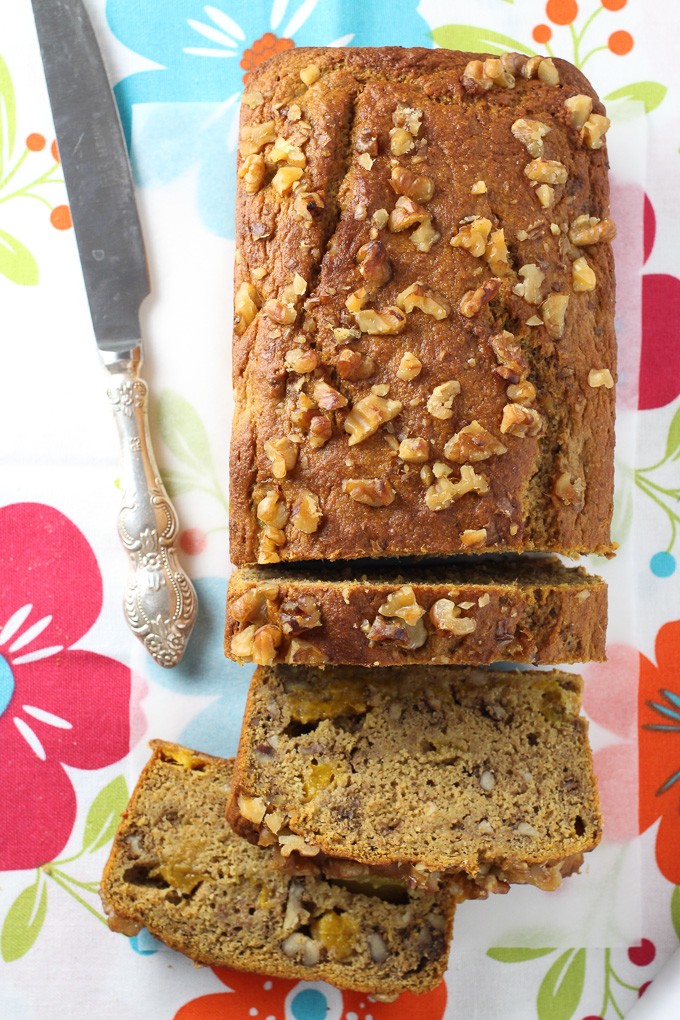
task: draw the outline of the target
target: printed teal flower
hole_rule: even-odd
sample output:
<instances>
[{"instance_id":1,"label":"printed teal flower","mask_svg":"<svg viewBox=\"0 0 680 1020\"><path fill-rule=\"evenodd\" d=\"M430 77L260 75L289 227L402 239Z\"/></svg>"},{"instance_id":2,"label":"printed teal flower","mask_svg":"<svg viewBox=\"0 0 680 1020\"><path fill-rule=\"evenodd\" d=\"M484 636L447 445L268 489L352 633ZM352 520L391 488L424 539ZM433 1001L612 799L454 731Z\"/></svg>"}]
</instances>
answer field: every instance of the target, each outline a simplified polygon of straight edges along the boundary
<instances>
[{"instance_id":1,"label":"printed teal flower","mask_svg":"<svg viewBox=\"0 0 680 1020\"><path fill-rule=\"evenodd\" d=\"M194 580L198 601L198 613L191 639L182 662L170 672L151 662L148 667L148 678L175 692L189 698L211 699L209 704L196 714L175 739L186 746L222 757L232 756L236 752L249 681L252 674L252 668L239 666L223 656L223 635L227 582L225 578L208 577Z\"/></svg>"},{"instance_id":2,"label":"printed teal flower","mask_svg":"<svg viewBox=\"0 0 680 1020\"><path fill-rule=\"evenodd\" d=\"M198 164L197 204L205 226L220 236L232 235L231 210L234 196L238 109L244 75L273 54L294 46L325 45L431 45L427 24L417 11L417 0L392 0L388 17L382 5L364 5L360 10L350 4L325 0L252 0L247 5L236 0L216 0L216 4L205 4L200 0L176 0L150 5L134 0L107 0L106 15L113 34L129 48L157 65L124 78L114 88L138 184L149 185L166 183Z\"/></svg>"}]
</instances>

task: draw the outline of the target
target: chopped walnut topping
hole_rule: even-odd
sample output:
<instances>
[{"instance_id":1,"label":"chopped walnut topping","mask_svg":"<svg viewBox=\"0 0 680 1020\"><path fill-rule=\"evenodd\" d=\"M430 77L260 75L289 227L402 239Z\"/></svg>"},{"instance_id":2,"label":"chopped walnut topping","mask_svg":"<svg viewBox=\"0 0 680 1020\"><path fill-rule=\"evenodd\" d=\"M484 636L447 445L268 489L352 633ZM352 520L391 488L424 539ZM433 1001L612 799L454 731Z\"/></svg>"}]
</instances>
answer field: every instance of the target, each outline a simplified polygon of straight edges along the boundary
<instances>
[{"instance_id":1,"label":"chopped walnut topping","mask_svg":"<svg viewBox=\"0 0 680 1020\"><path fill-rule=\"evenodd\" d=\"M258 153L268 144L274 142L276 138L275 125L273 120L257 124L244 126L240 133L241 140L240 151L242 155L246 156Z\"/></svg>"},{"instance_id":2,"label":"chopped walnut topping","mask_svg":"<svg viewBox=\"0 0 680 1020\"><path fill-rule=\"evenodd\" d=\"M581 510L584 506L585 484L584 480L579 477L574 477L569 471L565 471L559 476L555 482L553 490L555 496L568 506L574 506L577 510Z\"/></svg>"},{"instance_id":3,"label":"chopped walnut topping","mask_svg":"<svg viewBox=\"0 0 680 1020\"><path fill-rule=\"evenodd\" d=\"M378 614L370 627L367 621L360 627L369 641L375 643L388 642L409 650L420 648L427 640L427 631L421 618L413 627L395 618L386 618Z\"/></svg>"},{"instance_id":4,"label":"chopped walnut topping","mask_svg":"<svg viewBox=\"0 0 680 1020\"><path fill-rule=\"evenodd\" d=\"M300 71L300 77L304 84L310 86L320 79L321 73L319 67L315 64L309 64Z\"/></svg>"},{"instance_id":5,"label":"chopped walnut topping","mask_svg":"<svg viewBox=\"0 0 680 1020\"><path fill-rule=\"evenodd\" d=\"M353 313L361 332L370 335L395 335L402 332L406 324L406 315L398 308L394 306L387 306L381 310L369 309L363 309Z\"/></svg>"},{"instance_id":6,"label":"chopped walnut topping","mask_svg":"<svg viewBox=\"0 0 680 1020\"><path fill-rule=\"evenodd\" d=\"M460 394L461 389L460 384L457 380L449 380L435 387L427 401L427 409L432 416L440 420L446 420L453 417L452 403L455 397Z\"/></svg>"},{"instance_id":7,"label":"chopped walnut topping","mask_svg":"<svg viewBox=\"0 0 680 1020\"><path fill-rule=\"evenodd\" d=\"M234 330L237 335L242 335L255 318L262 302L261 296L252 283L242 282L236 292L234 300L235 315Z\"/></svg>"},{"instance_id":8,"label":"chopped walnut topping","mask_svg":"<svg viewBox=\"0 0 680 1020\"><path fill-rule=\"evenodd\" d=\"M320 215L325 206L324 200L319 192L310 192L303 190L297 190L294 197L293 208L295 212L300 218L310 222Z\"/></svg>"},{"instance_id":9,"label":"chopped walnut topping","mask_svg":"<svg viewBox=\"0 0 680 1020\"><path fill-rule=\"evenodd\" d=\"M440 240L441 235L435 228L429 214L410 236L410 241L417 250L426 253Z\"/></svg>"},{"instance_id":10,"label":"chopped walnut topping","mask_svg":"<svg viewBox=\"0 0 680 1020\"><path fill-rule=\"evenodd\" d=\"M373 165L374 160L368 152L363 152L358 156L357 161L359 165L363 168L367 170L371 170Z\"/></svg>"},{"instance_id":11,"label":"chopped walnut topping","mask_svg":"<svg viewBox=\"0 0 680 1020\"><path fill-rule=\"evenodd\" d=\"M390 483L380 479L344 479L341 489L355 501L371 507L388 506L394 501L396 494Z\"/></svg>"},{"instance_id":12,"label":"chopped walnut topping","mask_svg":"<svg viewBox=\"0 0 680 1020\"><path fill-rule=\"evenodd\" d=\"M350 433L349 446L356 445L375 433L382 425L396 417L402 409L401 401L384 398L370 393L356 402L345 420L344 427L346 432Z\"/></svg>"},{"instance_id":13,"label":"chopped walnut topping","mask_svg":"<svg viewBox=\"0 0 680 1020\"><path fill-rule=\"evenodd\" d=\"M258 554L258 563L264 564L280 562L280 557L278 549L286 544L286 539L285 532L271 526L266 526L263 531L260 540L260 546Z\"/></svg>"},{"instance_id":14,"label":"chopped walnut topping","mask_svg":"<svg viewBox=\"0 0 680 1020\"><path fill-rule=\"evenodd\" d=\"M286 599L282 602L280 610L280 620L284 634L296 636L304 632L321 626L321 616L319 607L311 595L301 595L294 599Z\"/></svg>"},{"instance_id":15,"label":"chopped walnut topping","mask_svg":"<svg viewBox=\"0 0 680 1020\"><path fill-rule=\"evenodd\" d=\"M616 227L612 220L607 218L601 219L584 214L576 218L571 225L568 233L569 239L575 246L586 246L602 242L610 242L616 237Z\"/></svg>"},{"instance_id":16,"label":"chopped walnut topping","mask_svg":"<svg viewBox=\"0 0 680 1020\"><path fill-rule=\"evenodd\" d=\"M275 662L277 650L282 641L282 634L280 628L272 624L268 624L259 628L254 635L251 656L254 663L261 666L267 666L271 665Z\"/></svg>"},{"instance_id":17,"label":"chopped walnut topping","mask_svg":"<svg viewBox=\"0 0 680 1020\"><path fill-rule=\"evenodd\" d=\"M288 109L287 115L287 119L292 122L299 122L302 116L302 111L299 105L295 104L291 104Z\"/></svg>"},{"instance_id":18,"label":"chopped walnut topping","mask_svg":"<svg viewBox=\"0 0 680 1020\"><path fill-rule=\"evenodd\" d=\"M561 184L565 184L568 178L568 173L566 167L558 161L539 158L531 161L524 169L524 173L531 181L535 181L539 183L552 185Z\"/></svg>"},{"instance_id":19,"label":"chopped walnut topping","mask_svg":"<svg viewBox=\"0 0 680 1020\"><path fill-rule=\"evenodd\" d=\"M398 379L404 381L411 381L419 376L422 369L422 362L412 353L408 351L403 354L396 373Z\"/></svg>"},{"instance_id":20,"label":"chopped walnut topping","mask_svg":"<svg viewBox=\"0 0 680 1020\"><path fill-rule=\"evenodd\" d=\"M252 110L261 105L264 101L264 95L258 90L250 92L244 92L242 96L241 102Z\"/></svg>"},{"instance_id":21,"label":"chopped walnut topping","mask_svg":"<svg viewBox=\"0 0 680 1020\"><path fill-rule=\"evenodd\" d=\"M425 610L418 603L412 586L406 585L389 594L386 600L379 608L379 613L386 617L398 617L410 626L414 626L425 615Z\"/></svg>"},{"instance_id":22,"label":"chopped walnut topping","mask_svg":"<svg viewBox=\"0 0 680 1020\"><path fill-rule=\"evenodd\" d=\"M528 118L520 118L513 123L511 130L514 137L524 145L530 155L535 158L542 156L544 148L543 139L551 130L548 126L540 121Z\"/></svg>"},{"instance_id":23,"label":"chopped walnut topping","mask_svg":"<svg viewBox=\"0 0 680 1020\"><path fill-rule=\"evenodd\" d=\"M475 257L480 257L484 255L492 225L491 221L484 217L476 217L470 222L465 224L450 241L451 246L465 248Z\"/></svg>"},{"instance_id":24,"label":"chopped walnut topping","mask_svg":"<svg viewBox=\"0 0 680 1020\"><path fill-rule=\"evenodd\" d=\"M435 478L449 477L453 473L453 469L448 465L445 462L437 460L432 466L432 471Z\"/></svg>"},{"instance_id":25,"label":"chopped walnut topping","mask_svg":"<svg viewBox=\"0 0 680 1020\"><path fill-rule=\"evenodd\" d=\"M479 58L468 62L463 72L462 79L462 85L467 92L474 94L479 94L492 88L494 82L484 74L484 64Z\"/></svg>"},{"instance_id":26,"label":"chopped walnut topping","mask_svg":"<svg viewBox=\"0 0 680 1020\"><path fill-rule=\"evenodd\" d=\"M288 511L282 496L278 490L274 489L269 492L259 501L256 513L259 520L264 524L269 525L275 528L282 529L286 524L288 520Z\"/></svg>"},{"instance_id":27,"label":"chopped walnut topping","mask_svg":"<svg viewBox=\"0 0 680 1020\"><path fill-rule=\"evenodd\" d=\"M323 380L317 380L314 385L313 393L313 397L317 405L323 409L333 411L347 406L348 402L347 398L341 393Z\"/></svg>"},{"instance_id":28,"label":"chopped walnut topping","mask_svg":"<svg viewBox=\"0 0 680 1020\"><path fill-rule=\"evenodd\" d=\"M510 382L519 382L530 369L524 357L520 345L516 342L513 334L503 329L502 332L491 336L489 340L500 367L494 369L495 373Z\"/></svg>"},{"instance_id":29,"label":"chopped walnut topping","mask_svg":"<svg viewBox=\"0 0 680 1020\"><path fill-rule=\"evenodd\" d=\"M382 229L387 225L389 218L389 212L383 208L375 211L372 216L372 220L377 228Z\"/></svg>"},{"instance_id":30,"label":"chopped walnut topping","mask_svg":"<svg viewBox=\"0 0 680 1020\"><path fill-rule=\"evenodd\" d=\"M564 100L564 106L569 111L570 126L578 130L582 129L592 111L593 102L591 97L583 94L579 94Z\"/></svg>"},{"instance_id":31,"label":"chopped walnut topping","mask_svg":"<svg viewBox=\"0 0 680 1020\"><path fill-rule=\"evenodd\" d=\"M459 307L461 314L468 318L472 318L480 312L483 306L495 297L499 290L502 282L500 279L493 278L486 281L481 287L474 291L470 290L465 293L462 298Z\"/></svg>"},{"instance_id":32,"label":"chopped walnut topping","mask_svg":"<svg viewBox=\"0 0 680 1020\"><path fill-rule=\"evenodd\" d=\"M473 633L476 629L476 621L468 617L461 616L461 609L451 600L443 598L436 601L429 610L429 617L436 629L460 637Z\"/></svg>"},{"instance_id":33,"label":"chopped walnut topping","mask_svg":"<svg viewBox=\"0 0 680 1020\"><path fill-rule=\"evenodd\" d=\"M298 446L286 437L264 442L264 452L272 464L272 473L276 479L282 479L296 466L298 455Z\"/></svg>"},{"instance_id":34,"label":"chopped walnut topping","mask_svg":"<svg viewBox=\"0 0 680 1020\"><path fill-rule=\"evenodd\" d=\"M392 168L391 181L392 187L397 194L406 196L418 203L426 203L432 199L434 192L434 181L426 175L417 175L408 169L399 165Z\"/></svg>"},{"instance_id":35,"label":"chopped walnut topping","mask_svg":"<svg viewBox=\"0 0 680 1020\"><path fill-rule=\"evenodd\" d=\"M361 332L355 327L350 328L340 327L333 328L333 336L336 343L341 344L348 343L361 338Z\"/></svg>"},{"instance_id":36,"label":"chopped walnut topping","mask_svg":"<svg viewBox=\"0 0 680 1020\"><path fill-rule=\"evenodd\" d=\"M359 352L353 351L349 348L344 348L339 353L336 363L336 367L338 374L342 379L346 379L352 381L357 381L369 378L373 373L375 369L375 364L372 358L360 354Z\"/></svg>"},{"instance_id":37,"label":"chopped walnut topping","mask_svg":"<svg viewBox=\"0 0 680 1020\"><path fill-rule=\"evenodd\" d=\"M448 440L444 448L444 456L456 464L473 463L507 453L507 448L477 421L473 420L470 424L462 429Z\"/></svg>"},{"instance_id":38,"label":"chopped walnut topping","mask_svg":"<svg viewBox=\"0 0 680 1020\"><path fill-rule=\"evenodd\" d=\"M324 665L327 661L322 651L309 641L293 638L290 644L285 660L287 664L302 665Z\"/></svg>"},{"instance_id":39,"label":"chopped walnut topping","mask_svg":"<svg viewBox=\"0 0 680 1020\"><path fill-rule=\"evenodd\" d=\"M369 299L368 290L364 287L362 287L351 293L347 298L345 304L346 308L353 314L361 309L365 306Z\"/></svg>"},{"instance_id":40,"label":"chopped walnut topping","mask_svg":"<svg viewBox=\"0 0 680 1020\"><path fill-rule=\"evenodd\" d=\"M262 310L271 320L280 325L291 325L296 321L297 313L294 307L277 299L269 299L264 305Z\"/></svg>"},{"instance_id":41,"label":"chopped walnut topping","mask_svg":"<svg viewBox=\"0 0 680 1020\"><path fill-rule=\"evenodd\" d=\"M405 129L414 137L418 136L421 125L423 114L422 110L400 103L398 103L396 108L392 115L392 120L395 127L400 127Z\"/></svg>"},{"instance_id":42,"label":"chopped walnut topping","mask_svg":"<svg viewBox=\"0 0 680 1020\"><path fill-rule=\"evenodd\" d=\"M461 543L464 547L471 548L477 548L485 546L487 541L487 531L485 527L480 529L468 529L462 532L460 536ZM477 602L482 607L482 596ZM487 600L490 598L487 594Z\"/></svg>"},{"instance_id":43,"label":"chopped walnut topping","mask_svg":"<svg viewBox=\"0 0 680 1020\"><path fill-rule=\"evenodd\" d=\"M390 231L395 232L400 232L422 223L425 220L429 218L429 214L425 208L406 195L401 195L396 202L394 210L390 213L388 221Z\"/></svg>"},{"instance_id":44,"label":"chopped walnut topping","mask_svg":"<svg viewBox=\"0 0 680 1020\"><path fill-rule=\"evenodd\" d=\"M447 477L441 477L426 490L425 497L426 504L430 510L437 511L448 508L452 503L468 493L473 491L482 494L488 492L488 481L485 476L477 474L471 465L462 465L460 471L461 476L459 482L453 482Z\"/></svg>"},{"instance_id":45,"label":"chopped walnut topping","mask_svg":"<svg viewBox=\"0 0 680 1020\"><path fill-rule=\"evenodd\" d=\"M273 582L250 587L230 605L230 613L234 620L241 625L253 622L260 624L266 621L268 609L268 602L277 598L279 593L279 586Z\"/></svg>"},{"instance_id":46,"label":"chopped walnut topping","mask_svg":"<svg viewBox=\"0 0 680 1020\"><path fill-rule=\"evenodd\" d=\"M601 148L604 143L604 137L611 123L609 118L605 116L597 114L591 114L583 126L580 135L587 147L594 150Z\"/></svg>"},{"instance_id":47,"label":"chopped walnut topping","mask_svg":"<svg viewBox=\"0 0 680 1020\"><path fill-rule=\"evenodd\" d=\"M594 290L596 286L596 275L594 271L587 261L585 257L580 257L572 263L572 287L575 292L586 292Z\"/></svg>"},{"instance_id":48,"label":"chopped walnut topping","mask_svg":"<svg viewBox=\"0 0 680 1020\"><path fill-rule=\"evenodd\" d=\"M565 327L567 306L569 302L569 296L564 294L554 293L549 295L541 305L541 314L547 331L550 336L555 339L562 338Z\"/></svg>"},{"instance_id":49,"label":"chopped walnut topping","mask_svg":"<svg viewBox=\"0 0 680 1020\"><path fill-rule=\"evenodd\" d=\"M536 189L535 193L542 208L550 208L554 203L554 199L555 193L554 188L546 184L541 184Z\"/></svg>"},{"instance_id":50,"label":"chopped walnut topping","mask_svg":"<svg viewBox=\"0 0 680 1020\"><path fill-rule=\"evenodd\" d=\"M614 381L611 373L609 369L591 369L588 376L588 382L590 386L594 388L603 387L610 389L614 387Z\"/></svg>"},{"instance_id":51,"label":"chopped walnut topping","mask_svg":"<svg viewBox=\"0 0 680 1020\"><path fill-rule=\"evenodd\" d=\"M447 300L440 294L425 287L419 282L415 282L399 294L397 298L397 306L408 314L416 308L438 320L446 318L450 313L451 309Z\"/></svg>"},{"instance_id":52,"label":"chopped walnut topping","mask_svg":"<svg viewBox=\"0 0 680 1020\"><path fill-rule=\"evenodd\" d=\"M538 64L536 76L538 79L551 86L557 86L560 82L558 70L551 58L541 58Z\"/></svg>"},{"instance_id":53,"label":"chopped walnut topping","mask_svg":"<svg viewBox=\"0 0 680 1020\"><path fill-rule=\"evenodd\" d=\"M287 371L299 374L308 374L314 371L320 363L319 357L316 351L310 348L295 348L286 352L284 359L284 364Z\"/></svg>"},{"instance_id":54,"label":"chopped walnut topping","mask_svg":"<svg viewBox=\"0 0 680 1020\"><path fill-rule=\"evenodd\" d=\"M359 135L356 140L355 145L356 151L361 153L366 152L373 157L378 156L378 143L376 135L366 128Z\"/></svg>"},{"instance_id":55,"label":"chopped walnut topping","mask_svg":"<svg viewBox=\"0 0 680 1020\"><path fill-rule=\"evenodd\" d=\"M378 288L389 282L392 276L392 266L388 258L384 244L379 240L372 240L360 247L357 253L360 273L370 288Z\"/></svg>"},{"instance_id":56,"label":"chopped walnut topping","mask_svg":"<svg viewBox=\"0 0 680 1020\"><path fill-rule=\"evenodd\" d=\"M415 437L413 438L406 438L399 443L398 454L399 458L408 463L423 463L429 461L430 449L428 442L423 438Z\"/></svg>"},{"instance_id":57,"label":"chopped walnut topping","mask_svg":"<svg viewBox=\"0 0 680 1020\"><path fill-rule=\"evenodd\" d=\"M537 395L535 386L529 380L524 380L519 383L509 385L506 390L506 394L511 401L527 406L531 405L535 400Z\"/></svg>"},{"instance_id":58,"label":"chopped walnut topping","mask_svg":"<svg viewBox=\"0 0 680 1020\"><path fill-rule=\"evenodd\" d=\"M505 239L504 229L500 228L492 232L484 254L486 260L492 272L495 276L499 276L505 273L510 267L510 262L509 253Z\"/></svg>"},{"instance_id":59,"label":"chopped walnut topping","mask_svg":"<svg viewBox=\"0 0 680 1020\"><path fill-rule=\"evenodd\" d=\"M302 168L286 165L278 168L272 180L272 187L282 196L288 193L296 182L302 177L303 173Z\"/></svg>"},{"instance_id":60,"label":"chopped walnut topping","mask_svg":"<svg viewBox=\"0 0 680 1020\"><path fill-rule=\"evenodd\" d=\"M317 496L308 490L302 489L299 494L293 506L293 511L290 519L293 527L300 532L311 534L317 531L321 519L323 515L319 505L319 500Z\"/></svg>"},{"instance_id":61,"label":"chopped walnut topping","mask_svg":"<svg viewBox=\"0 0 680 1020\"><path fill-rule=\"evenodd\" d=\"M309 427L309 441L311 446L317 449L322 447L330 438L332 434L332 422L328 417L321 415L315 415L311 420Z\"/></svg>"},{"instance_id":62,"label":"chopped walnut topping","mask_svg":"<svg viewBox=\"0 0 680 1020\"><path fill-rule=\"evenodd\" d=\"M414 148L415 143L413 135L403 128L398 127L394 127L389 131L390 141L390 149L393 155L400 156L405 154Z\"/></svg>"},{"instance_id":63,"label":"chopped walnut topping","mask_svg":"<svg viewBox=\"0 0 680 1020\"><path fill-rule=\"evenodd\" d=\"M518 270L518 275L522 278L523 282L518 283L512 288L514 293L519 296L529 303L534 304L539 304L541 300L540 290L545 278L545 275L536 264L531 263L523 266Z\"/></svg>"},{"instance_id":64,"label":"chopped walnut topping","mask_svg":"<svg viewBox=\"0 0 680 1020\"><path fill-rule=\"evenodd\" d=\"M512 88L516 85L514 77L500 58L492 57L483 61L483 77L490 80L493 86L504 88Z\"/></svg>"},{"instance_id":65,"label":"chopped walnut topping","mask_svg":"<svg viewBox=\"0 0 680 1020\"><path fill-rule=\"evenodd\" d=\"M474 195L486 194L488 190L485 181L479 180L472 185L470 193Z\"/></svg>"},{"instance_id":66,"label":"chopped walnut topping","mask_svg":"<svg viewBox=\"0 0 680 1020\"><path fill-rule=\"evenodd\" d=\"M264 157L259 154L251 154L246 157L240 167L238 173L238 177L243 180L246 193L250 195L256 194L262 186L266 177L266 169Z\"/></svg>"},{"instance_id":67,"label":"chopped walnut topping","mask_svg":"<svg viewBox=\"0 0 680 1020\"><path fill-rule=\"evenodd\" d=\"M513 403L504 405L502 422L500 428L501 433L507 433L521 438L537 436L543 429L543 419L537 410Z\"/></svg>"},{"instance_id":68,"label":"chopped walnut topping","mask_svg":"<svg viewBox=\"0 0 680 1020\"><path fill-rule=\"evenodd\" d=\"M257 627L253 623L232 636L230 647L231 654L239 660L251 661L252 657L253 643L254 637Z\"/></svg>"},{"instance_id":69,"label":"chopped walnut topping","mask_svg":"<svg viewBox=\"0 0 680 1020\"><path fill-rule=\"evenodd\" d=\"M287 139L279 136L272 147L266 152L266 161L270 164L275 164L280 162L303 169L306 167L307 161L302 149Z\"/></svg>"},{"instance_id":70,"label":"chopped walnut topping","mask_svg":"<svg viewBox=\"0 0 680 1020\"><path fill-rule=\"evenodd\" d=\"M266 812L266 806L264 800L260 797L249 797L241 793L238 797L238 809L241 816L255 824L259 824L263 819Z\"/></svg>"}]
</instances>

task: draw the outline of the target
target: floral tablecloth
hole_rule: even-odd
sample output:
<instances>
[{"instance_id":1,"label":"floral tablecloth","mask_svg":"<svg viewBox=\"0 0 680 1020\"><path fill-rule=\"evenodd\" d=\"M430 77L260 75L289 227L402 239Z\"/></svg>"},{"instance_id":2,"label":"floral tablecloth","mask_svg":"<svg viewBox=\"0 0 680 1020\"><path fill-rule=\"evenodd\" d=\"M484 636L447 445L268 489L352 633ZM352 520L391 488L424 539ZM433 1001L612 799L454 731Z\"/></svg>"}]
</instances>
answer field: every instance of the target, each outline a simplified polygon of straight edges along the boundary
<instances>
[{"instance_id":1,"label":"floral tablecloth","mask_svg":"<svg viewBox=\"0 0 680 1020\"><path fill-rule=\"evenodd\" d=\"M120 607L126 561L114 531L119 498L116 438L89 319L28 0L6 0L0 7L0 459L0 1016L9 1020L116 1017L192 1020L251 1017L310 1020L623 1017L677 946L680 935L680 472L680 249L680 154L680 11L674 0L477 0L377 0L363 5L335 0L87 0L113 81L132 155L154 289L143 316L157 455L182 519L181 548L201 600L197 627L183 666L168 672L156 667L126 630ZM226 465L230 411L229 355L234 167L239 95L248 70L279 49L307 44L356 45L399 44L558 54L582 66L610 107L613 216L618 222L617 255L620 368L615 536L622 546L615 562L589 564L611 581L609 661L585 667L586 698L605 815L605 839L580 876L549 897L529 888L460 907L447 981L421 1000L407 994L391 1006L315 983L271 980L224 970L197 969L143 932L129 941L107 930L97 895L98 880L120 813L147 754L146 740L157 735L226 756L235 750L249 674L222 656L222 623L228 571Z\"/></svg>"}]
</instances>

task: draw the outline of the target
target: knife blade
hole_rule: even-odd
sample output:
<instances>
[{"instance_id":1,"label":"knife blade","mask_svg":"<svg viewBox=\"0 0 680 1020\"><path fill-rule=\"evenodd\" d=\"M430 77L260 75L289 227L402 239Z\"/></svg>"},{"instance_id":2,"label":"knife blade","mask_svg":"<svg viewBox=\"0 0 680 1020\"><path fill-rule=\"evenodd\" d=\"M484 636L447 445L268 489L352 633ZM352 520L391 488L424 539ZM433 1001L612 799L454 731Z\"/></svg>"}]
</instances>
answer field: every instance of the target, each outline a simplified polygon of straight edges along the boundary
<instances>
[{"instance_id":1,"label":"knife blade","mask_svg":"<svg viewBox=\"0 0 680 1020\"><path fill-rule=\"evenodd\" d=\"M161 480L152 447L148 423L148 386L141 376L142 350L139 310L150 289L145 249L125 142L115 101L94 30L81 0L32 0L35 22L77 245L96 339L108 375L108 392L120 437L122 501L117 530L130 559L124 598L124 614L130 627L160 666L172 667L181 660L196 616L197 604L195 590L179 562L175 546L178 518Z\"/></svg>"}]
</instances>

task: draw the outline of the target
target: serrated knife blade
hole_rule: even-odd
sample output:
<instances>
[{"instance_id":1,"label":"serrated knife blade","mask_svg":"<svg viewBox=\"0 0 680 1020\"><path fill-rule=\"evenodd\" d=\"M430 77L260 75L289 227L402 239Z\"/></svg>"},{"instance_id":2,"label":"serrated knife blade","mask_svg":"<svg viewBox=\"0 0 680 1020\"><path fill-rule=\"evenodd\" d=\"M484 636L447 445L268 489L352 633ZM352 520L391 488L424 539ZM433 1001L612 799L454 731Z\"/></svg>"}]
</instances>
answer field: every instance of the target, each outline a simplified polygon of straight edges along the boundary
<instances>
[{"instance_id":1,"label":"serrated knife blade","mask_svg":"<svg viewBox=\"0 0 680 1020\"><path fill-rule=\"evenodd\" d=\"M139 374L142 358L139 308L150 289L144 244L128 157L117 108L94 30L81 0L32 0L33 10L57 140L95 336L108 373L108 391L121 441L121 482L124 495L118 521L119 536L128 553L130 565L124 598L124 611L128 624L160 666L175 666L181 659L196 616L196 594L176 554L177 516L161 481L152 448L148 425L148 387Z\"/></svg>"}]
</instances>

